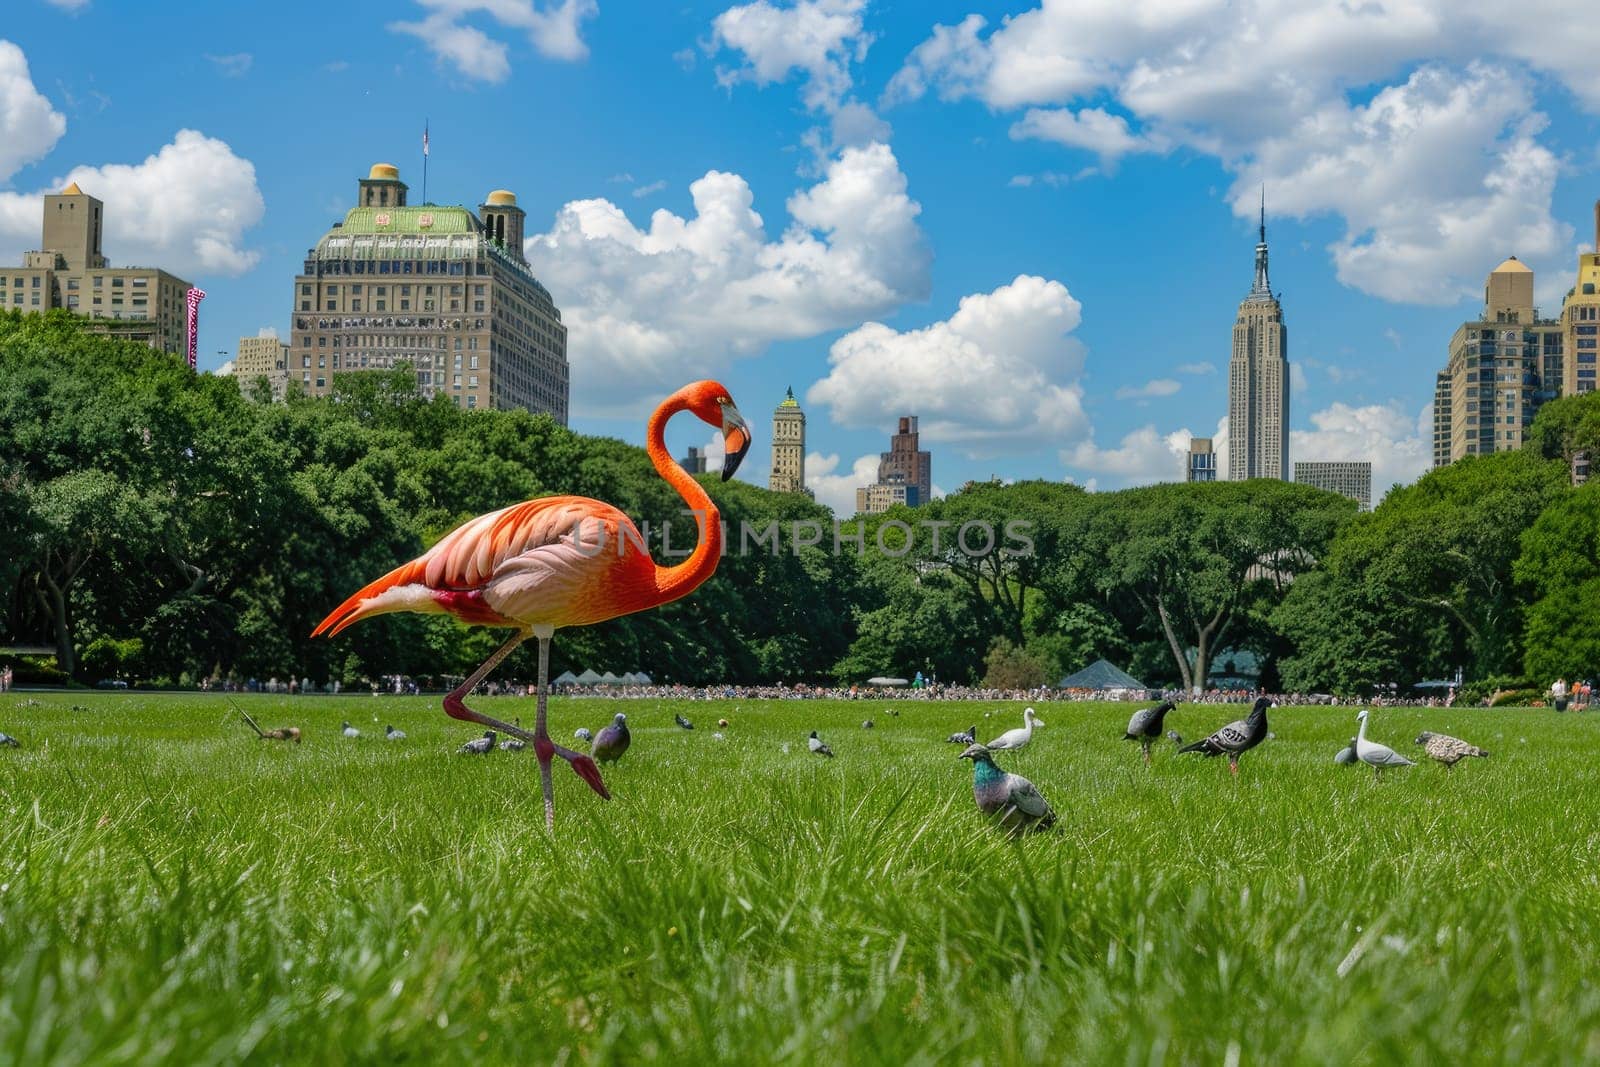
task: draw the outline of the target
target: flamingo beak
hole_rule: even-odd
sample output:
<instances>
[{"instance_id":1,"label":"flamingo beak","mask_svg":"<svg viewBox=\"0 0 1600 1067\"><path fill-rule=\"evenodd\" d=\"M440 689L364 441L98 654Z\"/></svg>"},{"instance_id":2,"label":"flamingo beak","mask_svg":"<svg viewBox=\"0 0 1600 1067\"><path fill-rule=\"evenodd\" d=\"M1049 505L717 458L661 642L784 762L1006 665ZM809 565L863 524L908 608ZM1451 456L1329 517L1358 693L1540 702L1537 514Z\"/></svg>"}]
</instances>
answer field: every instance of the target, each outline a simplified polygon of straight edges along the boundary
<instances>
[{"instance_id":1,"label":"flamingo beak","mask_svg":"<svg viewBox=\"0 0 1600 1067\"><path fill-rule=\"evenodd\" d=\"M722 426L725 454L722 471L722 479L726 481L732 478L738 467L751 446L752 436L747 424L733 404L729 402L722 405Z\"/></svg>"}]
</instances>

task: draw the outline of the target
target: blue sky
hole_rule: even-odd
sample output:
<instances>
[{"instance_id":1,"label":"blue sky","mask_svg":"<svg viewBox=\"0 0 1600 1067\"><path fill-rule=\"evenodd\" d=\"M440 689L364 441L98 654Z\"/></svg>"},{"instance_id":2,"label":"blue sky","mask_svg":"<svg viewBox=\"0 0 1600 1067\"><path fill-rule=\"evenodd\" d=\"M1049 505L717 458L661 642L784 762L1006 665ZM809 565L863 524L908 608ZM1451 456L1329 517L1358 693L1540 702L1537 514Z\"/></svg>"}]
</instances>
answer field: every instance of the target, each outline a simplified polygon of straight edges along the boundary
<instances>
[{"instance_id":1,"label":"blue sky","mask_svg":"<svg viewBox=\"0 0 1600 1067\"><path fill-rule=\"evenodd\" d=\"M1184 438L1220 432L1231 323L1251 280L1257 189L1265 181L1273 282L1284 300L1294 374L1292 459L1372 458L1379 488L1415 477L1429 461L1423 419L1451 331L1480 303L1483 275L1510 253L1534 265L1545 312L1553 314L1592 231L1600 165L1600 19L1573 25L1555 0L1518 7L1433 0L1367 5L1209 0L1076 0L1071 4L876 3L854 0L657 5L586 0L409 0L379 7L288 2L195 10L94 0L14 0L0 35L0 263L38 244L39 196L73 178L108 204L107 252L114 262L165 265L205 287L201 368L220 366L241 336L287 327L291 281L307 248L353 201L356 180L373 161L395 162L420 202L422 122L432 124L429 200L476 205L490 188L511 187L528 213L529 257L570 325L574 427L638 441L653 400L692 377L719 376L758 425L792 384L809 411L809 477L826 503L848 502L900 413L919 414L940 488L987 476L1066 478L1106 488L1177 476ZM768 458L759 440L744 475L764 483ZM677 451L708 436L682 426L670 442Z\"/></svg>"}]
</instances>

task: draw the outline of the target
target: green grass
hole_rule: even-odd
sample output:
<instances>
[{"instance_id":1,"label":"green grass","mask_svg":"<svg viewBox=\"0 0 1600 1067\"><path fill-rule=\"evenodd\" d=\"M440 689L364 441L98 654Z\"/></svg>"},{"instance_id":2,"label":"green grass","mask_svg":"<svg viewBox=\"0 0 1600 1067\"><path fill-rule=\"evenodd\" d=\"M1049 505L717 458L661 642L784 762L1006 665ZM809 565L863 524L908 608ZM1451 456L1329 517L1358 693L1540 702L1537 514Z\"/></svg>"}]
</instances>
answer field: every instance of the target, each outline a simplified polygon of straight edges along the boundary
<instances>
[{"instance_id":1,"label":"green grass","mask_svg":"<svg viewBox=\"0 0 1600 1067\"><path fill-rule=\"evenodd\" d=\"M443 716L435 698L239 698L264 726L299 724L304 745L257 742L217 696L43 695L0 696L0 725L28 747L0 750L0 1062L405 1062L1206 1063L1573 1062L1600 1057L1600 717L1538 711L1377 709L1371 734L1404 752L1422 727L1454 733L1492 750L1493 758L1372 775L1330 761L1355 728L1354 709L1282 709L1234 782L1223 761L1176 755L1165 742L1148 770L1122 736L1126 705L1046 705L1034 746L999 762L1034 781L1064 817L1059 832L1012 843L982 823L971 802L970 769L942 739L978 717L984 736L1020 722L1020 706L903 704L897 719L882 704L554 701L556 737L628 711L635 746L606 777L616 799L604 804L558 764L556 836L546 837L532 753L476 759L453 754L474 731ZM1167 723L1195 740L1244 709L1182 705ZM488 713L532 721L531 699L482 699ZM815 727L839 754L832 762L808 755L803 739ZM381 738L389 720L411 733L403 744ZM356 742L338 736L343 717L364 729ZM692 734L671 725L674 709L696 721ZM721 744L711 736L721 715L733 720Z\"/></svg>"}]
</instances>

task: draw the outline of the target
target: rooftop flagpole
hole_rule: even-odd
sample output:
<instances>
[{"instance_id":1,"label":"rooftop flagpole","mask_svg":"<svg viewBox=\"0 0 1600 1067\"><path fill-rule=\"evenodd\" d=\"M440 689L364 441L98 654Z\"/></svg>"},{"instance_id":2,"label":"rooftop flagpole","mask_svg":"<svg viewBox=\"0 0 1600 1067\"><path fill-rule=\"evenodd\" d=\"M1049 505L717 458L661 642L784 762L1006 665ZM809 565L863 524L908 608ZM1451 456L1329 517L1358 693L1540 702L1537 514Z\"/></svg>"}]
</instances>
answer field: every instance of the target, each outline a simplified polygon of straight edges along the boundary
<instances>
[{"instance_id":1,"label":"rooftop flagpole","mask_svg":"<svg viewBox=\"0 0 1600 1067\"><path fill-rule=\"evenodd\" d=\"M425 118L425 127L422 142L423 166L423 180L422 191L424 204L428 204L427 193L427 174L429 154L429 129L428 120Z\"/></svg>"}]
</instances>

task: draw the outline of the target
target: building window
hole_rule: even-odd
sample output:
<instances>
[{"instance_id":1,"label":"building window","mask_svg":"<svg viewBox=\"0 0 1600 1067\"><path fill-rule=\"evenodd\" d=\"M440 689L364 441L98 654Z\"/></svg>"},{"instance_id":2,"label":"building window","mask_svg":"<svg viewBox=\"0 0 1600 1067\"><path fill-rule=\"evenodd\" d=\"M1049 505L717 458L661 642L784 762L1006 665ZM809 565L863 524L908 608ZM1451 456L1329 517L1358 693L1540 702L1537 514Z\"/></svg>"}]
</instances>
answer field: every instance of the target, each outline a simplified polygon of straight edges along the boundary
<instances>
[{"instance_id":1,"label":"building window","mask_svg":"<svg viewBox=\"0 0 1600 1067\"><path fill-rule=\"evenodd\" d=\"M376 302L375 310L380 311L386 310L386 301L381 299Z\"/></svg>"},{"instance_id":2,"label":"building window","mask_svg":"<svg viewBox=\"0 0 1600 1067\"><path fill-rule=\"evenodd\" d=\"M469 409L476 409L476 395L468 395L466 398L466 407Z\"/></svg>"}]
</instances>

